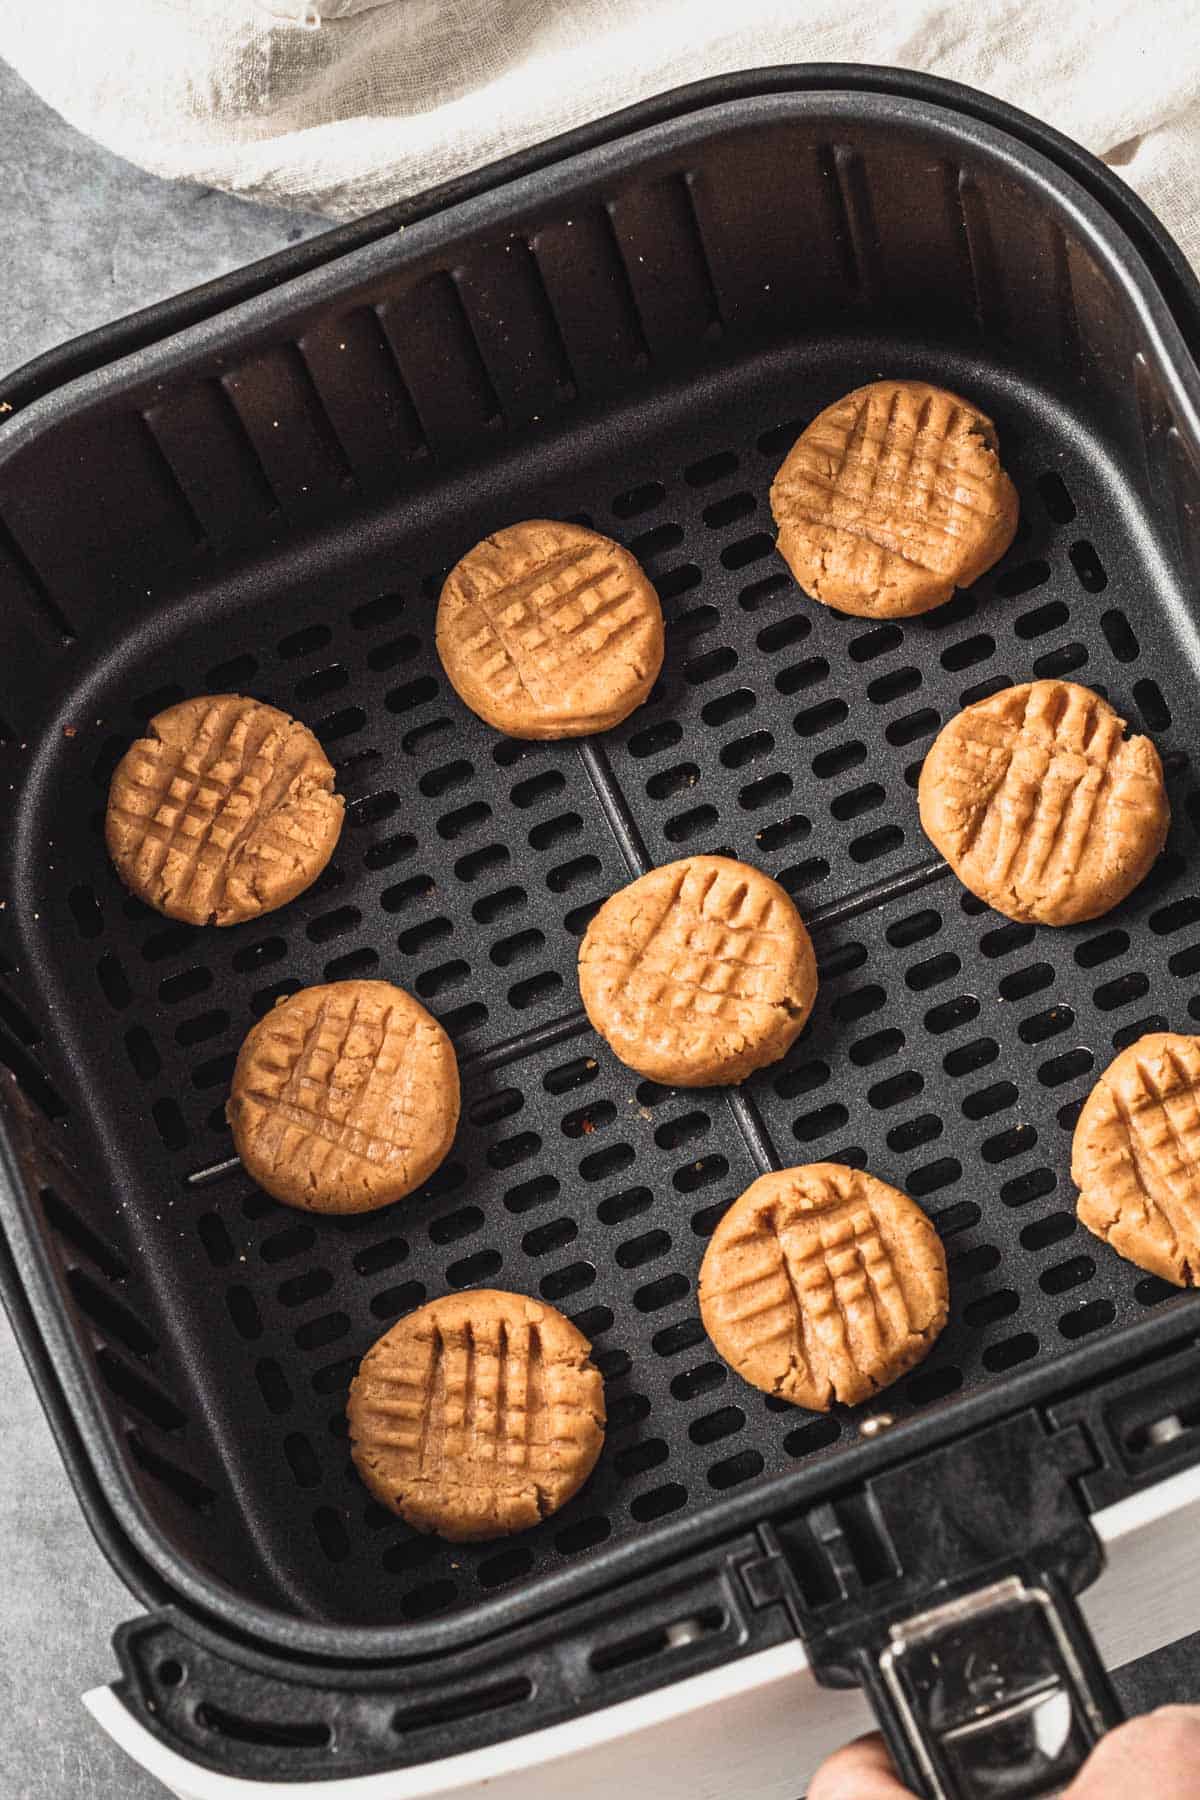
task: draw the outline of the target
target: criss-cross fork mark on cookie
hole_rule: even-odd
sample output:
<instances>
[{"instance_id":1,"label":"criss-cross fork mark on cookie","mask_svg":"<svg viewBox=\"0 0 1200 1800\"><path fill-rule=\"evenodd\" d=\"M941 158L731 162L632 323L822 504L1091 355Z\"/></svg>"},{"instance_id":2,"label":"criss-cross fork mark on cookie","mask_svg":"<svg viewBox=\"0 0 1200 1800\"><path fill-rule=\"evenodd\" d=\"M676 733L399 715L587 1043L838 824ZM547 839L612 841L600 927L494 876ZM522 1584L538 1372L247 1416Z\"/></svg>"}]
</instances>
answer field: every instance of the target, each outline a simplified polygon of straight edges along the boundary
<instances>
[{"instance_id":1,"label":"criss-cross fork mark on cookie","mask_svg":"<svg viewBox=\"0 0 1200 1800\"><path fill-rule=\"evenodd\" d=\"M767 1232L762 1215L751 1216L722 1247L724 1251L749 1253L735 1279L706 1290L706 1304L719 1307L723 1326L744 1356L761 1354L779 1346L803 1380L838 1395L873 1386L892 1352L911 1338L913 1327L909 1306L890 1253L868 1201L852 1192L823 1211L804 1212L785 1206L771 1210Z\"/></svg>"},{"instance_id":2,"label":"criss-cross fork mark on cookie","mask_svg":"<svg viewBox=\"0 0 1200 1800\"><path fill-rule=\"evenodd\" d=\"M1060 882L1071 882L1092 845L1104 853L1123 811L1144 809L1147 798L1145 777L1123 753L1122 721L1100 697L1074 684L1041 682L970 709L936 767L954 855L980 881L997 888L1013 880L1023 890L1035 891L1056 863Z\"/></svg>"},{"instance_id":3,"label":"criss-cross fork mark on cookie","mask_svg":"<svg viewBox=\"0 0 1200 1800\"><path fill-rule=\"evenodd\" d=\"M483 545L473 554L470 578L459 577L459 593L478 619L478 627L461 641L460 652L473 677L502 701L523 692L539 699L569 690L581 675L642 624L647 614L646 596L631 590L627 575L601 545L583 543L548 556L534 551L532 565L512 576L513 551L495 550L492 563L485 562Z\"/></svg>"},{"instance_id":4,"label":"criss-cross fork mark on cookie","mask_svg":"<svg viewBox=\"0 0 1200 1800\"><path fill-rule=\"evenodd\" d=\"M767 890L759 896L756 910L746 917L741 916L751 893L750 883L740 881L722 896L721 911L714 913L705 909L719 881L728 879L712 869L700 875L687 869L679 873L663 898L648 934L634 938L630 956L617 962L618 980L612 994L613 1002L626 999L671 1010L691 1009L717 1020L735 1017L748 1006L772 1006L786 992L785 965L773 958L772 945L793 946L790 935L772 928L777 911L776 897Z\"/></svg>"},{"instance_id":5,"label":"criss-cross fork mark on cookie","mask_svg":"<svg viewBox=\"0 0 1200 1800\"><path fill-rule=\"evenodd\" d=\"M920 401L902 386L887 391L876 386L854 400L828 410L802 435L776 480L776 517L789 525L840 529L931 574L952 577L960 563L964 544L973 549L975 537L985 535L996 517L985 481L967 465L979 449L980 417L945 394L928 394Z\"/></svg>"},{"instance_id":6,"label":"criss-cross fork mark on cookie","mask_svg":"<svg viewBox=\"0 0 1200 1800\"><path fill-rule=\"evenodd\" d=\"M240 847L257 827L259 848L288 859L309 845L298 818L277 812L293 781L313 760L306 734L281 731L268 711L252 702L233 700L213 705L205 714L191 742L178 745L156 736L135 749L115 781L109 809L132 828L132 840L123 854L151 889L162 880L172 901L187 904L201 879L209 883L205 904L217 909L226 897L229 868ZM159 847L159 854L142 863L147 841Z\"/></svg>"},{"instance_id":7,"label":"criss-cross fork mark on cookie","mask_svg":"<svg viewBox=\"0 0 1200 1800\"><path fill-rule=\"evenodd\" d=\"M303 1024L297 1008L285 1006L264 1021L244 1086L245 1097L261 1106L264 1116L256 1135L255 1154L270 1163L285 1156L291 1134L297 1133L324 1146L320 1153L309 1150L323 1178L329 1179L351 1159L377 1166L406 1161L412 1147L411 1139L397 1139L382 1128L381 1121L417 1124L415 1112L400 1105L395 1092L421 1026L401 1020L395 1007L364 1006L361 993L347 999L335 992L323 995L312 1018ZM347 1059L366 1066L366 1073L345 1088L336 1085L337 1072ZM364 1034L361 1044L354 1041L356 1032Z\"/></svg>"},{"instance_id":8,"label":"criss-cross fork mark on cookie","mask_svg":"<svg viewBox=\"0 0 1200 1800\"><path fill-rule=\"evenodd\" d=\"M1196 1245L1200 1231L1200 1050L1161 1048L1162 1076L1156 1077L1147 1060L1137 1056L1104 1079L1125 1155L1114 1156L1104 1173L1108 1201L1120 1213L1129 1205L1160 1217L1174 1241L1174 1249Z\"/></svg>"},{"instance_id":9,"label":"criss-cross fork mark on cookie","mask_svg":"<svg viewBox=\"0 0 1200 1800\"><path fill-rule=\"evenodd\" d=\"M460 1481L468 1479L475 1485L504 1485L509 1479L545 1473L561 1465L563 1455L582 1445L579 1428L594 1424L593 1416L579 1397L578 1370L546 1360L538 1325L484 1317L454 1329L437 1324L402 1339L389 1356L379 1352L362 1372L366 1386L358 1434L373 1451L384 1449L394 1454L396 1477L435 1476L456 1464Z\"/></svg>"}]
</instances>

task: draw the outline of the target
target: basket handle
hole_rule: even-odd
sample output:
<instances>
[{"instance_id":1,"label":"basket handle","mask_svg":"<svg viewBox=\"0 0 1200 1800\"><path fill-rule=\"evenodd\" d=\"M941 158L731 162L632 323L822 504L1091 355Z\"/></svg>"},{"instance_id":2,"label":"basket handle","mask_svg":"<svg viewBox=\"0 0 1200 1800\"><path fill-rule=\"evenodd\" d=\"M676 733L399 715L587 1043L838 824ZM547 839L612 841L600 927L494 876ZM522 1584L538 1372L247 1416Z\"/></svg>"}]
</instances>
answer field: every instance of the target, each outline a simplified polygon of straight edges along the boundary
<instances>
[{"instance_id":1,"label":"basket handle","mask_svg":"<svg viewBox=\"0 0 1200 1800\"><path fill-rule=\"evenodd\" d=\"M1032 1407L951 1444L911 1455L830 1501L760 1529L769 1551L765 1573L776 1591L787 1595L818 1679L832 1686L860 1685L869 1696L901 1776L924 1800L1025 1800L1062 1792L1102 1735L1123 1716L1074 1596L1099 1574L1104 1559L1078 1486L1096 1459L1079 1424L1056 1428Z\"/></svg>"},{"instance_id":2,"label":"basket handle","mask_svg":"<svg viewBox=\"0 0 1200 1800\"><path fill-rule=\"evenodd\" d=\"M906 1782L928 1800L1021 1800L1061 1792L1076 1775L1101 1736L1121 1715L1074 1598L1051 1585L1031 1586L1015 1574L957 1597L892 1626L867 1685L893 1756Z\"/></svg>"}]
</instances>

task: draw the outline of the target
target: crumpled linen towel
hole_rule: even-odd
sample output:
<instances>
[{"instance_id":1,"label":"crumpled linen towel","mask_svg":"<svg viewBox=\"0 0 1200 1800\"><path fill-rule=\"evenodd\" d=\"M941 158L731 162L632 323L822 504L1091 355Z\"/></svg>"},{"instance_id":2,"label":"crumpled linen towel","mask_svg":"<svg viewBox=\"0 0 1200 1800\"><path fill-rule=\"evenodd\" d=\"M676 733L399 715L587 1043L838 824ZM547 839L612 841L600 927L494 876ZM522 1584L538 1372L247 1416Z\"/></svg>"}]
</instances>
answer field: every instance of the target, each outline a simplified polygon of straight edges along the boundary
<instances>
[{"instance_id":1,"label":"crumpled linen towel","mask_svg":"<svg viewBox=\"0 0 1200 1800\"><path fill-rule=\"evenodd\" d=\"M1111 162L1165 221L1195 265L1200 266L1200 0L891 0L505 0L10 0L0 7L0 54L72 124L143 168L259 199L350 218L675 85L740 68L799 61L860 61L921 69L971 84L1035 113Z\"/></svg>"}]
</instances>

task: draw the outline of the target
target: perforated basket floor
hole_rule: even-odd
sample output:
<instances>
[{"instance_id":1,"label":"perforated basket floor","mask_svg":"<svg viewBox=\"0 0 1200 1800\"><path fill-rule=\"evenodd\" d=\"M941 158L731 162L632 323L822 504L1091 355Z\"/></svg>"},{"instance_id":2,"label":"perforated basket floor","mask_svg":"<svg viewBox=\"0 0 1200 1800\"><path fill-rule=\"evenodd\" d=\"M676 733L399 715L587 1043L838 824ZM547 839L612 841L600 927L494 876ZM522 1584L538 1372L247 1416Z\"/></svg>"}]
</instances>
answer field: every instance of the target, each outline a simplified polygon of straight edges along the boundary
<instances>
[{"instance_id":1,"label":"perforated basket floor","mask_svg":"<svg viewBox=\"0 0 1200 1800\"><path fill-rule=\"evenodd\" d=\"M866 1167L918 1197L947 1241L952 1289L951 1322L928 1362L876 1404L899 1415L973 1389L1141 1315L1169 1293L1077 1227L1068 1170L1071 1128L1096 1070L1140 1032L1200 1019L1200 808L1188 764L1199 648L1165 559L1103 447L1060 406L978 357L847 338L751 359L674 398L547 441L376 531L334 530L309 562L275 560L211 586L95 670L36 767L22 819L47 1012L94 1106L106 1168L48 1188L43 1198L123 1441L154 1513L200 1565L299 1614L362 1623L428 1618L581 1556L855 1438L863 1413L810 1416L749 1390L711 1351L697 1317L695 1282L706 1240L722 1210L764 1166L825 1157ZM597 1474L561 1514L512 1542L451 1547L416 1535L367 1498L350 1466L342 1406L355 1362L378 1334L423 1299L480 1282L545 1296L592 1336L607 1385L610 1432ZM1175 818L1167 853L1132 900L1095 925L1053 932L1007 923L964 894L919 832L914 786L930 738L957 707L1014 681L1066 674L1104 692L1164 751ZM978 588L920 621L878 625L835 615L801 597L774 552L766 489L797 428L832 397L879 370L928 376L968 393L994 415L1023 506L1018 542ZM222 1109L241 1036L278 996L312 981L382 975L418 993L452 1032L463 1067L463 1125L448 1161L424 1191L386 1212L346 1221L304 1217L257 1192L233 1161ZM582 1017L574 968L578 939L601 900L635 871L688 852L720 849L766 867L794 895L818 946L822 987L814 1017L790 1056L734 1094L660 1089L619 1066ZM196 689L247 691L298 713L328 746L350 809L335 863L309 895L258 923L224 932L174 926L125 896L105 859L100 819L113 762L150 713ZM629 545L657 582L668 621L666 671L650 702L618 731L583 745L506 742L463 710L433 650L434 601L443 572L480 534L520 515L578 516ZM39 1029L13 1011L34 1055Z\"/></svg>"}]
</instances>

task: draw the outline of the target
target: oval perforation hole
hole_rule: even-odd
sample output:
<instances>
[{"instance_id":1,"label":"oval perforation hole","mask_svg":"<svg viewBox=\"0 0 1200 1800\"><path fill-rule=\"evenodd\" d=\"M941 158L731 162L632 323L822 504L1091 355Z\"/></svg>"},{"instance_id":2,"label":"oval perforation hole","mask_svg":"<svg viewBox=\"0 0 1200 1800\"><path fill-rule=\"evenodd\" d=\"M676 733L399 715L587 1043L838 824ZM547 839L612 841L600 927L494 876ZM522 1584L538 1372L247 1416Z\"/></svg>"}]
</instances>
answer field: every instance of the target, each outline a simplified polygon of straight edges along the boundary
<instances>
[{"instance_id":1,"label":"oval perforation hole","mask_svg":"<svg viewBox=\"0 0 1200 1800\"><path fill-rule=\"evenodd\" d=\"M1163 732L1172 725L1172 714L1157 683L1149 678L1144 678L1133 683L1133 696L1146 728L1152 732Z\"/></svg>"},{"instance_id":2,"label":"oval perforation hole","mask_svg":"<svg viewBox=\"0 0 1200 1800\"><path fill-rule=\"evenodd\" d=\"M905 1154L940 1137L944 1129L943 1120L933 1113L923 1113L891 1129L886 1136L889 1148L899 1154Z\"/></svg>"},{"instance_id":3,"label":"oval perforation hole","mask_svg":"<svg viewBox=\"0 0 1200 1800\"><path fill-rule=\"evenodd\" d=\"M531 927L498 940L489 951L490 960L499 967L506 968L539 953L545 946L545 935L541 930Z\"/></svg>"},{"instance_id":4,"label":"oval perforation hole","mask_svg":"<svg viewBox=\"0 0 1200 1800\"><path fill-rule=\"evenodd\" d=\"M589 1262L581 1260L549 1274L540 1281L539 1290L543 1298L555 1303L587 1288L595 1282L596 1272L594 1265Z\"/></svg>"},{"instance_id":5,"label":"oval perforation hole","mask_svg":"<svg viewBox=\"0 0 1200 1800\"><path fill-rule=\"evenodd\" d=\"M657 800L668 798L695 785L700 775L699 766L693 762L685 762L656 773L645 782L645 789L649 798Z\"/></svg>"},{"instance_id":6,"label":"oval perforation hole","mask_svg":"<svg viewBox=\"0 0 1200 1800\"><path fill-rule=\"evenodd\" d=\"M765 626L758 632L756 641L759 648L767 654L772 654L804 641L811 635L812 623L804 613L795 613L789 617ZM824 664L824 671L828 674L828 665Z\"/></svg>"},{"instance_id":7,"label":"oval perforation hole","mask_svg":"<svg viewBox=\"0 0 1200 1800\"><path fill-rule=\"evenodd\" d=\"M1108 585L1108 576L1100 557L1094 546L1088 540L1078 540L1070 546L1068 554L1071 564L1080 583L1088 594L1096 594L1103 591Z\"/></svg>"},{"instance_id":8,"label":"oval perforation hole","mask_svg":"<svg viewBox=\"0 0 1200 1800\"><path fill-rule=\"evenodd\" d=\"M689 1163L675 1172L672 1185L680 1192L690 1193L724 1178L729 1172L728 1160L718 1152Z\"/></svg>"},{"instance_id":9,"label":"oval perforation hole","mask_svg":"<svg viewBox=\"0 0 1200 1800\"><path fill-rule=\"evenodd\" d=\"M467 1205L432 1220L428 1227L428 1234L431 1242L440 1246L458 1242L478 1231L484 1223L485 1216L481 1209L473 1205Z\"/></svg>"},{"instance_id":10,"label":"oval perforation hole","mask_svg":"<svg viewBox=\"0 0 1200 1800\"><path fill-rule=\"evenodd\" d=\"M532 1228L523 1235L522 1247L526 1254L535 1259L557 1251L574 1241L578 1234L578 1227L572 1218L564 1216Z\"/></svg>"},{"instance_id":11,"label":"oval perforation hole","mask_svg":"<svg viewBox=\"0 0 1200 1800\"><path fill-rule=\"evenodd\" d=\"M1095 1275L1096 1265L1092 1256L1082 1254L1053 1265L1044 1271L1039 1278L1039 1285L1045 1293L1052 1295L1067 1292L1089 1281Z\"/></svg>"},{"instance_id":12,"label":"oval perforation hole","mask_svg":"<svg viewBox=\"0 0 1200 1800\"><path fill-rule=\"evenodd\" d=\"M763 1456L756 1450L746 1449L716 1463L709 1468L707 1478L710 1485L719 1491L723 1491L761 1474L765 1465Z\"/></svg>"},{"instance_id":13,"label":"oval perforation hole","mask_svg":"<svg viewBox=\"0 0 1200 1800\"><path fill-rule=\"evenodd\" d=\"M813 857L780 870L776 878L781 886L790 894L794 894L825 880L830 872L830 866L827 860L821 857Z\"/></svg>"},{"instance_id":14,"label":"oval perforation hole","mask_svg":"<svg viewBox=\"0 0 1200 1800\"><path fill-rule=\"evenodd\" d=\"M935 1192L956 1182L962 1176L962 1166L956 1157L943 1157L911 1171L905 1183L906 1190L914 1197L919 1198ZM979 1208L971 1203L960 1203L958 1207L949 1208L949 1214L959 1214L965 1206L969 1215L967 1223L973 1223L979 1218ZM937 1215L936 1223L943 1236L962 1226L947 1223L948 1215Z\"/></svg>"},{"instance_id":15,"label":"oval perforation hole","mask_svg":"<svg viewBox=\"0 0 1200 1800\"><path fill-rule=\"evenodd\" d=\"M869 1067L895 1054L905 1046L904 1033L895 1028L886 1028L858 1040L851 1045L848 1053L851 1061L858 1067Z\"/></svg>"},{"instance_id":16,"label":"oval perforation hole","mask_svg":"<svg viewBox=\"0 0 1200 1800\"><path fill-rule=\"evenodd\" d=\"M980 633L947 647L941 654L940 661L948 672L958 672L986 660L994 653L996 646L995 640L990 634Z\"/></svg>"},{"instance_id":17,"label":"oval perforation hole","mask_svg":"<svg viewBox=\"0 0 1200 1800\"><path fill-rule=\"evenodd\" d=\"M1114 608L1107 611L1101 616L1101 629L1117 662L1125 664L1135 661L1141 652L1139 642L1124 612Z\"/></svg>"},{"instance_id":18,"label":"oval perforation hole","mask_svg":"<svg viewBox=\"0 0 1200 1800\"><path fill-rule=\"evenodd\" d=\"M874 705L886 705L915 691L922 683L921 671L914 666L908 665L893 670L870 681L867 687L867 697Z\"/></svg>"},{"instance_id":19,"label":"oval perforation hole","mask_svg":"<svg viewBox=\"0 0 1200 1800\"><path fill-rule=\"evenodd\" d=\"M1001 1184L1000 1195L1002 1203L1011 1207L1021 1207L1052 1192L1057 1184L1057 1177L1051 1169L1043 1167L1028 1171Z\"/></svg>"},{"instance_id":20,"label":"oval perforation hole","mask_svg":"<svg viewBox=\"0 0 1200 1800\"><path fill-rule=\"evenodd\" d=\"M743 786L738 793L738 806L744 810L756 810L787 798L793 789L793 778L782 770Z\"/></svg>"},{"instance_id":21,"label":"oval perforation hole","mask_svg":"<svg viewBox=\"0 0 1200 1800\"><path fill-rule=\"evenodd\" d=\"M1111 1299L1100 1297L1089 1301L1061 1316L1058 1322L1059 1332L1069 1340L1073 1341L1094 1331L1103 1329L1112 1324L1116 1316L1116 1307Z\"/></svg>"},{"instance_id":22,"label":"oval perforation hole","mask_svg":"<svg viewBox=\"0 0 1200 1800\"><path fill-rule=\"evenodd\" d=\"M589 1136L605 1128L618 1114L614 1103L605 1099L595 1099L586 1106L572 1110L563 1116L560 1127L564 1135L574 1139Z\"/></svg>"},{"instance_id":23,"label":"oval perforation hole","mask_svg":"<svg viewBox=\"0 0 1200 1800\"><path fill-rule=\"evenodd\" d=\"M794 719L794 728L799 735L806 738L818 735L845 721L850 711L845 701L838 699L829 699L797 713Z\"/></svg>"},{"instance_id":24,"label":"oval perforation hole","mask_svg":"<svg viewBox=\"0 0 1200 1800\"><path fill-rule=\"evenodd\" d=\"M830 811L833 817L841 821L851 820L876 809L886 800L885 790L879 784L869 783L850 790L836 797L830 804Z\"/></svg>"},{"instance_id":25,"label":"oval perforation hole","mask_svg":"<svg viewBox=\"0 0 1200 1800\"><path fill-rule=\"evenodd\" d=\"M905 746L923 737L932 736L941 724L941 714L933 708L927 707L906 715L889 723L885 731L886 740L895 747Z\"/></svg>"},{"instance_id":26,"label":"oval perforation hole","mask_svg":"<svg viewBox=\"0 0 1200 1800\"><path fill-rule=\"evenodd\" d=\"M943 1067L948 1076L956 1078L975 1072L993 1062L999 1056L999 1046L995 1040L987 1037L981 1037L947 1052L943 1059Z\"/></svg>"},{"instance_id":27,"label":"oval perforation hole","mask_svg":"<svg viewBox=\"0 0 1200 1800\"><path fill-rule=\"evenodd\" d=\"M860 740L851 740L834 748L818 753L812 760L813 773L820 779L829 779L846 772L858 766L866 759L867 753L866 745Z\"/></svg>"},{"instance_id":28,"label":"oval perforation hole","mask_svg":"<svg viewBox=\"0 0 1200 1800\"><path fill-rule=\"evenodd\" d=\"M563 978L557 971L547 970L512 985L508 991L508 1002L517 1010L526 1010L547 1000L563 988Z\"/></svg>"},{"instance_id":29,"label":"oval perforation hole","mask_svg":"<svg viewBox=\"0 0 1200 1800\"><path fill-rule=\"evenodd\" d=\"M1064 677L1088 662L1088 648L1081 642L1075 641L1034 659L1033 674L1038 679L1056 679Z\"/></svg>"},{"instance_id":30,"label":"oval perforation hole","mask_svg":"<svg viewBox=\"0 0 1200 1800\"><path fill-rule=\"evenodd\" d=\"M546 770L515 784L510 793L514 804L522 809L526 809L563 790L566 785L566 777L559 770Z\"/></svg>"},{"instance_id":31,"label":"oval perforation hole","mask_svg":"<svg viewBox=\"0 0 1200 1800\"><path fill-rule=\"evenodd\" d=\"M700 686L732 670L738 663L738 654L730 645L717 647L687 661L683 665L684 678L690 686Z\"/></svg>"},{"instance_id":32,"label":"oval perforation hole","mask_svg":"<svg viewBox=\"0 0 1200 1800\"><path fill-rule=\"evenodd\" d=\"M755 840L763 852L767 853L800 840L807 836L811 830L811 821L802 814L795 814L757 830Z\"/></svg>"},{"instance_id":33,"label":"oval perforation hole","mask_svg":"<svg viewBox=\"0 0 1200 1800\"><path fill-rule=\"evenodd\" d=\"M849 847L849 854L852 861L859 865L864 865L877 860L901 846L904 841L904 832L899 826L887 825L878 828L853 840Z\"/></svg>"},{"instance_id":34,"label":"oval perforation hole","mask_svg":"<svg viewBox=\"0 0 1200 1800\"><path fill-rule=\"evenodd\" d=\"M1020 1240L1023 1247L1031 1251L1038 1251L1060 1242L1074 1234L1078 1221L1073 1213L1059 1210L1025 1226L1020 1233Z\"/></svg>"},{"instance_id":35,"label":"oval perforation hole","mask_svg":"<svg viewBox=\"0 0 1200 1800\"><path fill-rule=\"evenodd\" d=\"M617 1248L614 1254L617 1265L624 1269L639 1268L663 1255L670 1249L672 1241L670 1236L665 1230L655 1229L623 1242Z\"/></svg>"},{"instance_id":36,"label":"oval perforation hole","mask_svg":"<svg viewBox=\"0 0 1200 1800\"><path fill-rule=\"evenodd\" d=\"M649 1187L637 1186L604 1198L596 1207L596 1214L601 1223L608 1225L620 1224L649 1210L654 1200L653 1192Z\"/></svg>"},{"instance_id":37,"label":"oval perforation hole","mask_svg":"<svg viewBox=\"0 0 1200 1800\"><path fill-rule=\"evenodd\" d=\"M1054 980L1054 973L1049 963L1037 962L1005 975L998 984L998 991L1003 1000L1010 1001L1023 999L1049 985Z\"/></svg>"},{"instance_id":38,"label":"oval perforation hole","mask_svg":"<svg viewBox=\"0 0 1200 1800\"><path fill-rule=\"evenodd\" d=\"M713 827L718 821L719 816L715 807L707 803L675 815L663 823L663 834L671 843L684 843Z\"/></svg>"}]
</instances>

